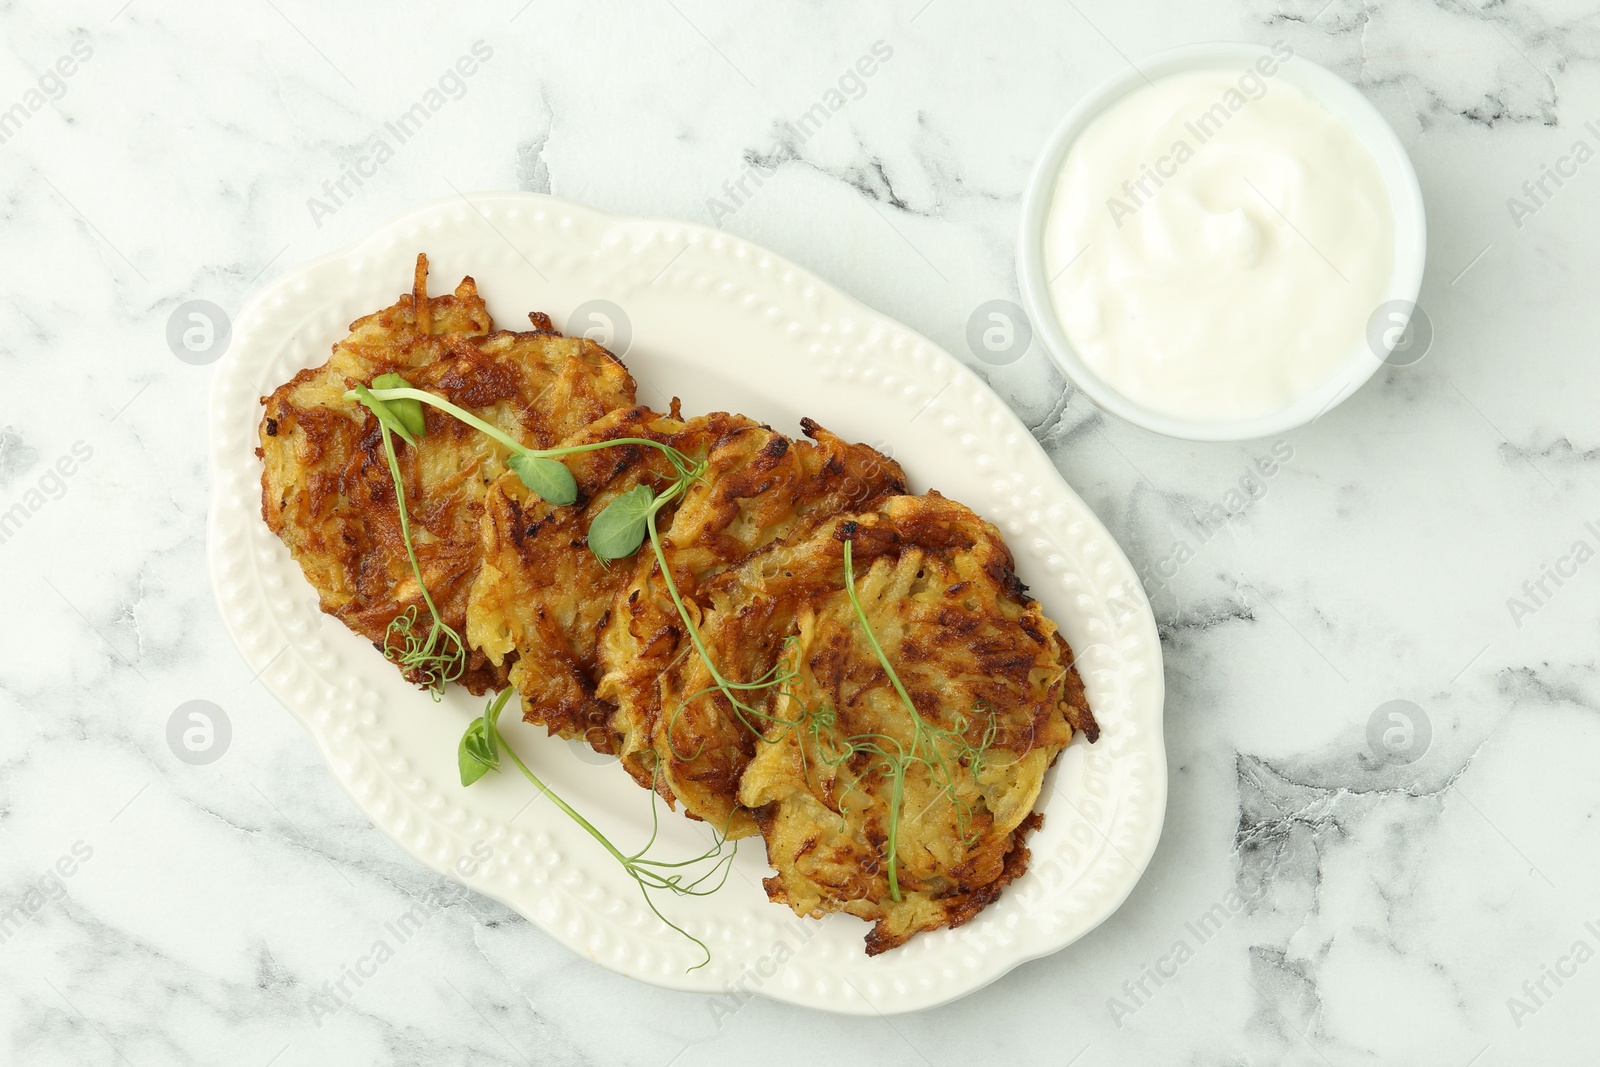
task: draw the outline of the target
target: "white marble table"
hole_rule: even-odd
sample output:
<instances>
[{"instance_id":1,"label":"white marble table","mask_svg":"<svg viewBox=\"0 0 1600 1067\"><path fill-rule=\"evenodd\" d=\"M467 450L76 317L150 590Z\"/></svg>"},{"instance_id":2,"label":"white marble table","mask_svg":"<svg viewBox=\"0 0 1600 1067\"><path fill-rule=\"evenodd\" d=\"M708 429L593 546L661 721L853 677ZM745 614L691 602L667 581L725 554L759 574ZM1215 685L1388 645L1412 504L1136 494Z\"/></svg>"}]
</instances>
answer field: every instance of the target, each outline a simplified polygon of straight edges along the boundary
<instances>
[{"instance_id":1,"label":"white marble table","mask_svg":"<svg viewBox=\"0 0 1600 1067\"><path fill-rule=\"evenodd\" d=\"M701 0L606 4L517 0L398 15L387 4L252 0L236 5L100 0L0 10L0 164L5 260L0 277L0 596L7 607L0 670L0 1061L7 1064L810 1063L1576 1064L1595 1059L1599 757L1600 362L1596 361L1600 161L1529 203L1523 190L1581 140L1600 150L1600 24L1591 3L1385 0L1025 4L911 0L879 15L840 0L735 12ZM190 299L236 312L261 283L429 198L498 187L549 191L612 211L711 221L801 262L968 359L1008 399L1140 567L1149 568L1166 652L1171 793L1162 847L1123 910L1081 942L941 1011L886 1020L830 1018L744 997L716 1000L637 985L570 954L498 904L456 894L366 825L335 785L297 725L249 675L221 629L204 572L206 366L176 359L165 337L170 316ZM1016 298L1012 251L1020 190L1037 145L1076 95L1132 57L1210 38L1287 43L1360 85L1412 151L1429 207L1430 261L1422 298L1437 335L1421 363L1386 369L1350 401L1278 446L1291 457L1250 481L1273 444L1198 446L1161 439L1099 414L1032 350L1004 367L977 361L965 345L967 315L986 300ZM425 924L332 1015L312 1009L392 921L424 902ZM188 700L216 703L232 727L220 759L198 766L175 757L168 720ZM801 140L786 129L880 41L891 52L836 114ZM1377 757L1388 728L1410 739L1409 763ZM399 136L389 125L421 103L427 113ZM448 74L480 42L471 77Z\"/></svg>"}]
</instances>

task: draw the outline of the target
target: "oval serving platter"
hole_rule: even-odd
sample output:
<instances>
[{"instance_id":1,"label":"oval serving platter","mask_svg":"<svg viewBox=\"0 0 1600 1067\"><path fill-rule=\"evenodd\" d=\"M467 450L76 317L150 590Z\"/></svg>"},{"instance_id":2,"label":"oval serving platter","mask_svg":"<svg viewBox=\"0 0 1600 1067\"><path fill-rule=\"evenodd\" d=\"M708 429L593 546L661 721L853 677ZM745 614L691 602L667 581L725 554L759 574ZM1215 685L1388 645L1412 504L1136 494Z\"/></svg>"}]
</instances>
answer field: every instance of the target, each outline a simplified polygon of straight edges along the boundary
<instances>
[{"instance_id":1,"label":"oval serving platter","mask_svg":"<svg viewBox=\"0 0 1600 1067\"><path fill-rule=\"evenodd\" d=\"M209 407L213 488L208 527L209 567L221 615L248 666L309 731L338 782L374 825L427 867L506 904L570 949L624 975L675 989L722 994L731 982L779 1001L848 1014L888 1014L930 1008L975 991L1025 961L1058 951L1105 920L1129 894L1154 851L1163 821L1167 781L1162 735L1163 675L1156 625L1136 575L1108 531L1065 483L1023 424L977 376L936 345L777 255L708 227L675 221L620 218L538 193L492 193L432 202L387 225L359 244L291 271L260 293L236 318L231 346L215 370ZM416 252L430 255L430 293L442 293L472 274L499 326L516 330L532 310L614 347L639 382L639 401L662 409L675 394L689 413L738 410L791 434L806 415L846 438L872 443L904 464L914 492L936 489L969 505L1000 528L1016 556L1018 573L1070 641L1102 734L1094 746L1075 739L1046 780L1028 873L964 927L926 934L873 959L864 954L865 923L846 915L806 921L766 899L760 880L770 873L759 838L742 841L727 885L709 898L658 897L659 907L709 946L712 962L692 971L699 950L654 917L621 867L518 775L491 775L468 791L457 780L456 742L484 702L455 690L440 703L407 685L372 645L316 612L314 592L260 515L259 399L304 367L321 364L355 318L391 304L409 283ZM506 735L540 776L625 850L649 837L650 800L612 759L506 718ZM705 848L708 829L662 809L659 855L693 856Z\"/></svg>"}]
</instances>

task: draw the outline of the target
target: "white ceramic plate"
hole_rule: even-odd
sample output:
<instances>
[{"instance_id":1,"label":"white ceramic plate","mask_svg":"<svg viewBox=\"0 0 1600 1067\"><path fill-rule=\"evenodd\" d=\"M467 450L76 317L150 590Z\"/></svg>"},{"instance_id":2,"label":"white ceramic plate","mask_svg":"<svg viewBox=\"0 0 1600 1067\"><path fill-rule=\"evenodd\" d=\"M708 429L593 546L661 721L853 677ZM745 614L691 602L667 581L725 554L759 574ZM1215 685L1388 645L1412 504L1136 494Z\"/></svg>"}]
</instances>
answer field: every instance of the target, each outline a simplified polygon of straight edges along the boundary
<instances>
[{"instance_id":1,"label":"white ceramic plate","mask_svg":"<svg viewBox=\"0 0 1600 1067\"><path fill-rule=\"evenodd\" d=\"M430 203L352 247L293 271L262 292L236 319L231 347L215 370L210 408L213 488L208 534L210 570L221 613L246 662L314 737L337 780L375 825L428 867L509 905L570 949L622 974L672 988L724 994L731 983L781 1001L854 1014L905 1012L935 1006L976 990L1024 961L1057 951L1102 922L1126 898L1155 848L1164 816L1163 679L1157 629L1134 572L1106 529L1061 478L1021 422L979 379L937 346L780 257L715 230L682 222L619 218L536 194L497 193ZM1077 741L1063 754L1039 799L1046 816L1027 874L966 927L917 936L907 946L869 960L862 948L867 925L847 915L802 921L764 897L759 880L769 873L759 839L742 842L729 884L708 899L659 898L661 908L711 947L711 964L689 972L699 952L648 912L635 885L599 846L514 774L491 775L467 791L457 781L456 741L483 702L457 691L438 704L407 685L371 645L315 611L311 587L260 517L259 399L302 368L322 363L350 322L407 292L416 252L429 253L434 294L473 274L499 325L514 329L535 309L582 333L570 315L594 299L625 309L632 341L623 354L648 404L679 394L687 412L741 411L793 434L804 414L848 438L875 443L902 462L916 491L935 488L970 505L1003 529L1021 574L1071 642L1103 735L1093 747ZM593 751L516 722L506 732L537 773L623 847L645 840L650 796ZM663 810L662 852L687 857L704 849L706 828ZM613 312L611 342L623 348L621 321Z\"/></svg>"}]
</instances>

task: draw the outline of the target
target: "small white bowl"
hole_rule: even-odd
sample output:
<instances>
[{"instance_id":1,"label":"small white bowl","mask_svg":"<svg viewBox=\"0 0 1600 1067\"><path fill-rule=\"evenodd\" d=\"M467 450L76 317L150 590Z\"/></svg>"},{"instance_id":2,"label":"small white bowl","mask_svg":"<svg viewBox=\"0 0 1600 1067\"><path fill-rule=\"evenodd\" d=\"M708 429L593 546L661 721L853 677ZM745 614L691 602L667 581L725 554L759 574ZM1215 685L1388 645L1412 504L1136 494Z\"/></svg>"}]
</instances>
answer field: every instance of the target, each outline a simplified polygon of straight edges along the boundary
<instances>
[{"instance_id":1,"label":"small white bowl","mask_svg":"<svg viewBox=\"0 0 1600 1067\"><path fill-rule=\"evenodd\" d=\"M1045 145L1026 187L1022 208L1018 260L1019 283L1024 307L1047 351L1070 380L1102 408L1131 423L1176 438L1207 441L1249 440L1279 433L1311 421L1359 388L1385 360L1365 339L1329 380L1272 414L1241 420L1186 419L1155 412L1126 398L1088 367L1069 343L1051 302L1044 262L1043 235L1059 172L1071 145L1092 120L1125 95L1163 76L1202 70L1240 70L1273 53L1266 47L1240 43L1212 43L1163 51L1138 63L1138 67L1107 79L1089 92L1069 111ZM1394 131L1358 90L1327 69L1297 55L1279 62L1278 77L1297 87L1345 123L1372 155L1389 198L1394 225L1393 271L1383 299L1414 306L1423 275L1426 247L1424 203L1413 166Z\"/></svg>"}]
</instances>

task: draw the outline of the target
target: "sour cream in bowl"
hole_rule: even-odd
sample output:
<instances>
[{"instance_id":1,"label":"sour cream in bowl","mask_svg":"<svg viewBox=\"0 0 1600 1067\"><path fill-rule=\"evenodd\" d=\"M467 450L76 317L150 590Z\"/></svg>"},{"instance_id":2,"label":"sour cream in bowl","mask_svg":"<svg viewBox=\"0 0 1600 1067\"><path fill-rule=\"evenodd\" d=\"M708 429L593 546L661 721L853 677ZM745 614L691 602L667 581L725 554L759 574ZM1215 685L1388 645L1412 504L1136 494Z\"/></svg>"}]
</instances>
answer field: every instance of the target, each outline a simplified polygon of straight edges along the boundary
<instances>
[{"instance_id":1,"label":"sour cream in bowl","mask_svg":"<svg viewBox=\"0 0 1600 1067\"><path fill-rule=\"evenodd\" d=\"M1097 87L1071 111L1042 152L1024 198L1018 274L1027 311L1052 358L1095 403L1128 421L1172 436L1202 440L1241 440L1278 433L1314 419L1357 388L1380 366L1419 290L1425 254L1424 209L1413 168L1393 131L1353 87L1279 43L1271 48L1237 44L1206 45L1163 53Z\"/></svg>"}]
</instances>

